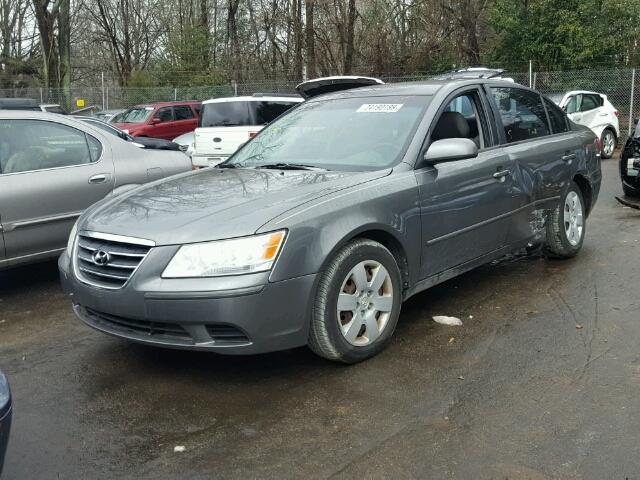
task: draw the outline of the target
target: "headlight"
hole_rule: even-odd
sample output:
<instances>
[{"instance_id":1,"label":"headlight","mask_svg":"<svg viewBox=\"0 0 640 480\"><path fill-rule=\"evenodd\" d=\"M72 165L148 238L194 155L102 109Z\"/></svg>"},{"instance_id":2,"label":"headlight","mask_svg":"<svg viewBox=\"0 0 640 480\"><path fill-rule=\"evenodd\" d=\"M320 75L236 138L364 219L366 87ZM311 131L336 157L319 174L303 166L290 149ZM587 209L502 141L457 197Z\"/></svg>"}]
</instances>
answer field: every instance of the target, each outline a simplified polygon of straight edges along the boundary
<instances>
[{"instance_id":1,"label":"headlight","mask_svg":"<svg viewBox=\"0 0 640 480\"><path fill-rule=\"evenodd\" d=\"M284 241L286 232L284 230L271 233L233 239L186 245L180 248L163 272L162 277L167 278L211 277L243 274L266 271L271 269Z\"/></svg>"},{"instance_id":2,"label":"headlight","mask_svg":"<svg viewBox=\"0 0 640 480\"><path fill-rule=\"evenodd\" d=\"M70 233L66 249L66 252L69 257L71 257L73 247L77 233L79 218L75 223Z\"/></svg>"}]
</instances>

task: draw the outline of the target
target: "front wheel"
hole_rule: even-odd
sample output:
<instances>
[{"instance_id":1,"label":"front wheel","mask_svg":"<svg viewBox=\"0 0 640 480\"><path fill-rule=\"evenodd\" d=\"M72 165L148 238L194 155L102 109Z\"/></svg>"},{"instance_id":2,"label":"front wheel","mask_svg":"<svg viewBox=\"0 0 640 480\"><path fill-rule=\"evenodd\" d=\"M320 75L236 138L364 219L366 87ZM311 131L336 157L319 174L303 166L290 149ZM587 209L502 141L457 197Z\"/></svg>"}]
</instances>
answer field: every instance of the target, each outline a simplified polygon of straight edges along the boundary
<instances>
[{"instance_id":1,"label":"front wheel","mask_svg":"<svg viewBox=\"0 0 640 480\"><path fill-rule=\"evenodd\" d=\"M334 257L321 275L313 310L309 340L309 346L317 354L327 359L345 363L355 363L371 357L383 350L388 344L397 324L402 301L400 272L395 258L382 244L366 239L360 239L347 244Z\"/></svg>"},{"instance_id":2,"label":"front wheel","mask_svg":"<svg viewBox=\"0 0 640 480\"><path fill-rule=\"evenodd\" d=\"M575 182L571 182L567 190L561 199L557 207L552 211L547 220L546 229L546 234L545 253L549 256L557 258L572 258L581 250L584 239L586 228L586 212L584 200L581 190Z\"/></svg>"},{"instance_id":3,"label":"front wheel","mask_svg":"<svg viewBox=\"0 0 640 480\"><path fill-rule=\"evenodd\" d=\"M605 129L602 134L601 139L602 148L601 157L604 159L608 159L612 157L615 149L616 143L616 137L614 133L611 129Z\"/></svg>"}]
</instances>

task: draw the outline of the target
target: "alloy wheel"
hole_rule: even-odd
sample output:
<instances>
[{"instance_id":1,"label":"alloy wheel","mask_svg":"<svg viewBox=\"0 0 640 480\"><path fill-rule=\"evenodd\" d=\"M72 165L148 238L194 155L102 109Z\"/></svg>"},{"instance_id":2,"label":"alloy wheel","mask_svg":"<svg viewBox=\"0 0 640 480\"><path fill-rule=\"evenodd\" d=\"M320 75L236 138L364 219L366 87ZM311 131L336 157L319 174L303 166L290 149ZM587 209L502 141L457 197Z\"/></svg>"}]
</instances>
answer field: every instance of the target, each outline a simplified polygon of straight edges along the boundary
<instances>
[{"instance_id":1,"label":"alloy wheel","mask_svg":"<svg viewBox=\"0 0 640 480\"><path fill-rule=\"evenodd\" d=\"M582 238L584 227L583 209L581 200L578 194L574 191L570 191L565 198L564 211L564 222L566 237L570 244L575 247L579 244Z\"/></svg>"},{"instance_id":2,"label":"alloy wheel","mask_svg":"<svg viewBox=\"0 0 640 480\"><path fill-rule=\"evenodd\" d=\"M609 131L606 131L604 137L603 142L603 146L602 146L605 156L609 157L613 154L615 147L615 139L613 133Z\"/></svg>"},{"instance_id":3,"label":"alloy wheel","mask_svg":"<svg viewBox=\"0 0 640 480\"><path fill-rule=\"evenodd\" d=\"M350 344L356 346L366 346L375 341L382 333L388 323L393 306L393 284L388 271L381 263L371 260L359 262L347 275L342 284L338 298L337 307L338 321L341 333Z\"/></svg>"}]
</instances>

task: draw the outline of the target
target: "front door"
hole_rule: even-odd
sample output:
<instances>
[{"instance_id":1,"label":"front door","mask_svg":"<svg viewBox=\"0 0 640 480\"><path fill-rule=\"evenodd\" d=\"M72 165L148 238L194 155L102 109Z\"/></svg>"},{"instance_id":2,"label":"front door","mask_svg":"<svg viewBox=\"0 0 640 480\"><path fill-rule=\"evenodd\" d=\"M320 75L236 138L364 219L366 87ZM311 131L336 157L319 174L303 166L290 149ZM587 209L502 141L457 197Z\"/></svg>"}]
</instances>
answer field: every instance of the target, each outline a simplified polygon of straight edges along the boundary
<instances>
[{"instance_id":1,"label":"front door","mask_svg":"<svg viewBox=\"0 0 640 480\"><path fill-rule=\"evenodd\" d=\"M176 137L173 134L175 130L174 122L173 109L172 107L162 107L157 111L152 120L152 126L149 130L149 137L171 140Z\"/></svg>"},{"instance_id":2,"label":"front door","mask_svg":"<svg viewBox=\"0 0 640 480\"><path fill-rule=\"evenodd\" d=\"M51 254L64 248L73 224L82 211L111 192L114 184L114 174L111 153L99 140L77 129L64 124L50 121L4 119L0 128L0 217L2 221L6 258L13 259Z\"/></svg>"},{"instance_id":3,"label":"front door","mask_svg":"<svg viewBox=\"0 0 640 480\"><path fill-rule=\"evenodd\" d=\"M474 88L450 100L438 120L431 134L431 141L447 138L469 138L476 142L480 150L477 158L448 162L422 168L416 171L419 188L423 241L423 251L421 277L425 278L466 263L497 250L505 245L510 213L516 208L512 193L516 182L512 162L496 140L496 130L489 121L488 104L483 93Z\"/></svg>"}]
</instances>

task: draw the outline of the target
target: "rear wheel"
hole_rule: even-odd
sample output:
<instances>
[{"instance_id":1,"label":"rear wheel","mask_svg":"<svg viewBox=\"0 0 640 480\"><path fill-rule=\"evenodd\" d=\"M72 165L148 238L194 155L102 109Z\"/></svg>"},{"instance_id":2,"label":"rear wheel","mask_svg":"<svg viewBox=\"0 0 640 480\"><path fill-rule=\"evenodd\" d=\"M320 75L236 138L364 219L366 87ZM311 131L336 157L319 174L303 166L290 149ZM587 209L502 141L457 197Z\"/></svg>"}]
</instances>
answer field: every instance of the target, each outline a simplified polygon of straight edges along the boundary
<instances>
[{"instance_id":1,"label":"rear wheel","mask_svg":"<svg viewBox=\"0 0 640 480\"><path fill-rule=\"evenodd\" d=\"M602 150L601 154L602 158L607 159L612 157L615 149L616 143L616 137L614 132L610 129L605 129L602 134L601 138Z\"/></svg>"},{"instance_id":2,"label":"rear wheel","mask_svg":"<svg viewBox=\"0 0 640 480\"><path fill-rule=\"evenodd\" d=\"M546 241L544 250L547 255L558 258L570 258L576 255L582 247L586 229L586 212L584 200L581 190L575 182L571 182L567 190L561 199L556 209L552 211L547 220L546 229Z\"/></svg>"},{"instance_id":3,"label":"rear wheel","mask_svg":"<svg viewBox=\"0 0 640 480\"><path fill-rule=\"evenodd\" d=\"M331 261L320 278L312 318L309 341L310 348L317 354L328 359L345 363L355 363L374 356L386 347L396 327L401 306L401 287L400 272L395 258L384 246L371 240L361 239L348 244L339 251Z\"/></svg>"}]
</instances>

